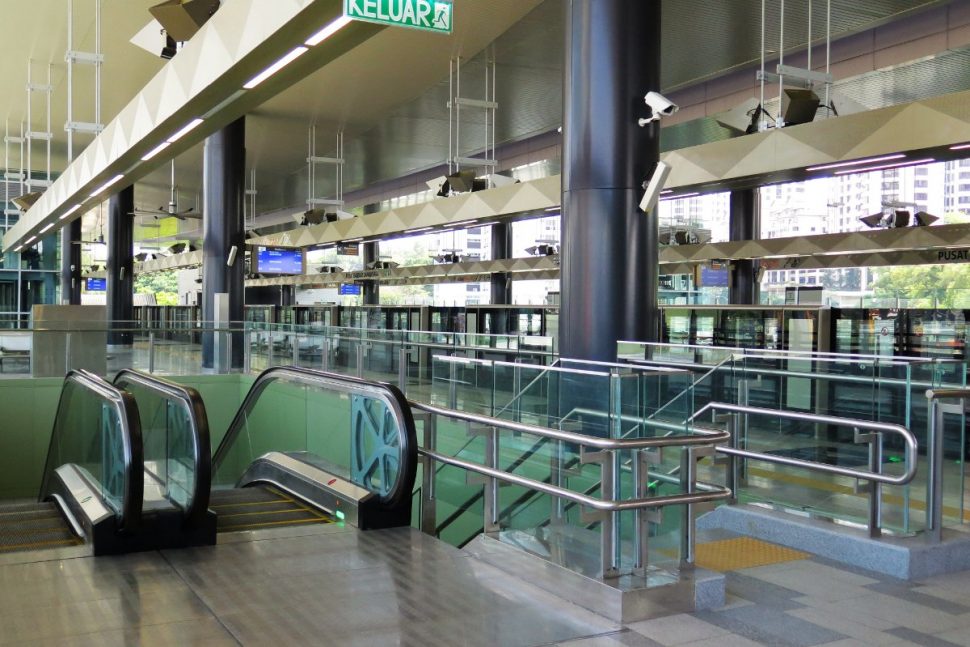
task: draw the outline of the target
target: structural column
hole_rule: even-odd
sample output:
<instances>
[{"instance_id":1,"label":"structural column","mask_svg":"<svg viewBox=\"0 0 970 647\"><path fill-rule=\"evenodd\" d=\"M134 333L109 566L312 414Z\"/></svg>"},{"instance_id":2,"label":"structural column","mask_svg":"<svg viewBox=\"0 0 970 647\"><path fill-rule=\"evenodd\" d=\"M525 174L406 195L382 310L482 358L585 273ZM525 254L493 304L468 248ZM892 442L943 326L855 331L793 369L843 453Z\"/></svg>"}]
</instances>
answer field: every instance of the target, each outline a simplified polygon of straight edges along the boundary
<instances>
[{"instance_id":1,"label":"structural column","mask_svg":"<svg viewBox=\"0 0 970 647\"><path fill-rule=\"evenodd\" d=\"M61 300L62 305L79 305L81 301L81 283L82 279L81 256L81 247L79 243L81 239L81 219L77 218L61 230L61 269L60 278Z\"/></svg>"},{"instance_id":2,"label":"structural column","mask_svg":"<svg viewBox=\"0 0 970 647\"><path fill-rule=\"evenodd\" d=\"M758 188L733 191L730 195L730 241L757 240L760 236L760 199ZM732 261L733 267L730 280L729 303L736 305L753 305L759 303L759 287L757 273L757 261L750 259Z\"/></svg>"},{"instance_id":3,"label":"structural column","mask_svg":"<svg viewBox=\"0 0 970 647\"><path fill-rule=\"evenodd\" d=\"M245 234L243 208L245 177L245 119L244 116L207 138L204 147L204 217L202 318L206 327L213 327L218 322L241 328L244 319L245 285ZM242 367L244 353L242 332L228 334L210 332L203 335L203 367L216 368L216 346L222 353L226 343L231 350L229 360L232 368ZM231 250L235 247L236 251L230 265Z\"/></svg>"},{"instance_id":4,"label":"structural column","mask_svg":"<svg viewBox=\"0 0 970 647\"><path fill-rule=\"evenodd\" d=\"M512 227L510 223L504 222L491 225L491 259L496 260L512 258L513 253L512 246ZM512 303L512 287L511 278L508 273L492 273L491 278L491 296L490 303L494 305L506 305Z\"/></svg>"},{"instance_id":5,"label":"structural column","mask_svg":"<svg viewBox=\"0 0 970 647\"><path fill-rule=\"evenodd\" d=\"M380 285L378 281L374 280L365 280L362 285L363 305L372 306L377 306L380 302ZM380 260L380 252L379 241L361 243L361 251L363 266L365 270L371 269L371 264L375 263Z\"/></svg>"},{"instance_id":6,"label":"structural column","mask_svg":"<svg viewBox=\"0 0 970 647\"><path fill-rule=\"evenodd\" d=\"M132 346L132 333L123 329L131 329L134 317L133 302L133 234L134 186L129 186L110 197L109 204L108 225L107 292L107 318L109 323L108 346Z\"/></svg>"},{"instance_id":7,"label":"structural column","mask_svg":"<svg viewBox=\"0 0 970 647\"><path fill-rule=\"evenodd\" d=\"M656 214L645 214L638 210L644 180L652 173L659 158L659 121L640 128L637 120L650 114L643 97L650 91L660 91L661 0L567 0L565 17L566 33L564 84L561 307L560 352L565 357L604 361L615 360L617 340L654 340L657 335L658 232Z\"/></svg>"}]
</instances>

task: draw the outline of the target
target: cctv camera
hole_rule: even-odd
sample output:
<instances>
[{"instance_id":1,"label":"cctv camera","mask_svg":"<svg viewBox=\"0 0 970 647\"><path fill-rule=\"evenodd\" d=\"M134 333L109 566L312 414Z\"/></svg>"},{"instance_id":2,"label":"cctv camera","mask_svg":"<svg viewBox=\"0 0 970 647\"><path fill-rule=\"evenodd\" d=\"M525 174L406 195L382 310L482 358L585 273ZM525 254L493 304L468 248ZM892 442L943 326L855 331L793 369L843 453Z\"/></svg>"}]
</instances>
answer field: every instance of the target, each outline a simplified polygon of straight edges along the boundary
<instances>
[{"instance_id":1,"label":"cctv camera","mask_svg":"<svg viewBox=\"0 0 970 647\"><path fill-rule=\"evenodd\" d=\"M643 118L639 120L639 125L642 127L655 121L659 121L662 117L671 115L675 113L679 110L679 106L675 104L659 93L651 91L645 97L645 104L650 107L653 113L650 118Z\"/></svg>"}]
</instances>

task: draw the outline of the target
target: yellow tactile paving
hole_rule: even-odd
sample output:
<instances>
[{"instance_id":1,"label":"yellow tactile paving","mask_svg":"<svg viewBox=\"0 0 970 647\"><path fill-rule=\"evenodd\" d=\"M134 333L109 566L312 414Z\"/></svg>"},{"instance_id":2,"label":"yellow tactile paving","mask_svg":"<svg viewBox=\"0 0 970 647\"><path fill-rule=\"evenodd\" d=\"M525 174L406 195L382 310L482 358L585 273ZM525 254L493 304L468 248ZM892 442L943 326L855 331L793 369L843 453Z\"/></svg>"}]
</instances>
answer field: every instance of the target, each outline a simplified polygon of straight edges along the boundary
<instances>
[{"instance_id":1,"label":"yellow tactile paving","mask_svg":"<svg viewBox=\"0 0 970 647\"><path fill-rule=\"evenodd\" d=\"M696 548L696 564L700 567L719 572L725 572L791 561L807 559L811 555L774 544L747 537L730 539L699 543Z\"/></svg>"}]
</instances>

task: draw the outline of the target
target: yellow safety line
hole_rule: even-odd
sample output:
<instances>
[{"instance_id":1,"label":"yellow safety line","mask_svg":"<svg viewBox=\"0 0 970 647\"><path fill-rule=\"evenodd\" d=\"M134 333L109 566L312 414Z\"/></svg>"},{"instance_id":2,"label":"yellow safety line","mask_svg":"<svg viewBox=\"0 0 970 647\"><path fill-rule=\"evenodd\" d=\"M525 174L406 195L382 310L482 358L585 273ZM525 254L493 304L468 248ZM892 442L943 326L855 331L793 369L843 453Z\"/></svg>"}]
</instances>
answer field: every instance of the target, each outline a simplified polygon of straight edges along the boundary
<instances>
[{"instance_id":1,"label":"yellow safety line","mask_svg":"<svg viewBox=\"0 0 970 647\"><path fill-rule=\"evenodd\" d=\"M0 552L14 550L21 548L25 548L63 544L77 545L83 542L76 538L75 539L59 540L50 540L5 546L0 546Z\"/></svg>"},{"instance_id":2,"label":"yellow safety line","mask_svg":"<svg viewBox=\"0 0 970 647\"><path fill-rule=\"evenodd\" d=\"M284 525L293 525L307 523L332 523L332 521L324 518L325 519L308 519L289 521L284 521L268 522L257 524L250 524L225 528L224 531L227 532L257 528L269 526Z\"/></svg>"},{"instance_id":3,"label":"yellow safety line","mask_svg":"<svg viewBox=\"0 0 970 647\"><path fill-rule=\"evenodd\" d=\"M231 518L243 516L268 515L273 514L281 514L299 512L305 512L306 510L299 508L288 508L283 510L262 511L254 512L237 513L220 515L223 518Z\"/></svg>"},{"instance_id":4,"label":"yellow safety line","mask_svg":"<svg viewBox=\"0 0 970 647\"><path fill-rule=\"evenodd\" d=\"M296 504L297 502L291 499L273 499L275 500L241 503L228 503L210 506L210 508L240 507L249 506L270 505L282 503L291 503Z\"/></svg>"}]
</instances>

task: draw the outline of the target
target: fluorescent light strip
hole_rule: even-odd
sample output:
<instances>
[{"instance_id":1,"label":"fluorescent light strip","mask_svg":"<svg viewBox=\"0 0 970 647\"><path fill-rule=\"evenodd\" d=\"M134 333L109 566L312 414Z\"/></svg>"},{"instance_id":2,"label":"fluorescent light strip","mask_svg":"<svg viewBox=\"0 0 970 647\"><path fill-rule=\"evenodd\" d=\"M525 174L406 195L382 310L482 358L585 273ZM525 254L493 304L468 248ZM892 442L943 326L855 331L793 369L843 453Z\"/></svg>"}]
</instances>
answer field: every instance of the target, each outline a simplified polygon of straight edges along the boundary
<instances>
[{"instance_id":1,"label":"fluorescent light strip","mask_svg":"<svg viewBox=\"0 0 970 647\"><path fill-rule=\"evenodd\" d=\"M425 227L416 229L412 230L410 230L406 233L417 233L422 232L429 231L433 229L433 227Z\"/></svg>"},{"instance_id":2,"label":"fluorescent light strip","mask_svg":"<svg viewBox=\"0 0 970 647\"><path fill-rule=\"evenodd\" d=\"M148 161L160 153L170 145L170 141L166 141L161 144L152 150L141 158L142 161Z\"/></svg>"},{"instance_id":3,"label":"fluorescent light strip","mask_svg":"<svg viewBox=\"0 0 970 647\"><path fill-rule=\"evenodd\" d=\"M43 234L50 230L54 225L54 223L50 223L41 229L39 233Z\"/></svg>"},{"instance_id":4,"label":"fluorescent light strip","mask_svg":"<svg viewBox=\"0 0 970 647\"><path fill-rule=\"evenodd\" d=\"M269 67L246 83L242 86L246 89L252 89L282 69L303 54L309 51L307 47L299 46L277 61Z\"/></svg>"},{"instance_id":5,"label":"fluorescent light strip","mask_svg":"<svg viewBox=\"0 0 970 647\"><path fill-rule=\"evenodd\" d=\"M473 219L469 219L471 220L459 221L461 222L452 223L453 228L454 227L458 227L467 225L471 225L477 223L477 220Z\"/></svg>"},{"instance_id":6,"label":"fluorescent light strip","mask_svg":"<svg viewBox=\"0 0 970 647\"><path fill-rule=\"evenodd\" d=\"M970 149L970 143L966 143L966 144L955 145L950 147L950 150L961 150Z\"/></svg>"},{"instance_id":7,"label":"fluorescent light strip","mask_svg":"<svg viewBox=\"0 0 970 647\"><path fill-rule=\"evenodd\" d=\"M873 158L852 161L850 162L842 162L810 167L805 170L809 172L865 165L906 158L905 154L900 153Z\"/></svg>"},{"instance_id":8,"label":"fluorescent light strip","mask_svg":"<svg viewBox=\"0 0 970 647\"><path fill-rule=\"evenodd\" d=\"M59 218L59 220L63 220L67 218L80 209L81 205L76 205L70 209Z\"/></svg>"},{"instance_id":9,"label":"fluorescent light strip","mask_svg":"<svg viewBox=\"0 0 970 647\"><path fill-rule=\"evenodd\" d=\"M545 211L550 212L555 211L559 211L561 208L561 206L556 206L554 207L550 207L545 209Z\"/></svg>"},{"instance_id":10,"label":"fluorescent light strip","mask_svg":"<svg viewBox=\"0 0 970 647\"><path fill-rule=\"evenodd\" d=\"M665 189L660 192L660 195L666 195L674 193L674 190L670 189Z\"/></svg>"},{"instance_id":11,"label":"fluorescent light strip","mask_svg":"<svg viewBox=\"0 0 970 647\"><path fill-rule=\"evenodd\" d=\"M22 244L14 249L15 250L13 251L18 253L22 250L23 246Z\"/></svg>"},{"instance_id":12,"label":"fluorescent light strip","mask_svg":"<svg viewBox=\"0 0 970 647\"><path fill-rule=\"evenodd\" d=\"M178 140L205 121L200 118L196 118L176 133L166 140L167 145L174 143Z\"/></svg>"},{"instance_id":13,"label":"fluorescent light strip","mask_svg":"<svg viewBox=\"0 0 970 647\"><path fill-rule=\"evenodd\" d=\"M337 32L351 23L353 20L346 16L341 16L324 27L319 31L308 39L305 43L309 48L317 45L332 36Z\"/></svg>"},{"instance_id":14,"label":"fluorescent light strip","mask_svg":"<svg viewBox=\"0 0 970 647\"><path fill-rule=\"evenodd\" d=\"M24 245L29 245L36 240L37 237L36 236L32 236L32 237L25 241Z\"/></svg>"},{"instance_id":15,"label":"fluorescent light strip","mask_svg":"<svg viewBox=\"0 0 970 647\"><path fill-rule=\"evenodd\" d=\"M358 238L350 239L343 241L346 243L351 243L363 241L364 240L363 236Z\"/></svg>"},{"instance_id":16,"label":"fluorescent light strip","mask_svg":"<svg viewBox=\"0 0 970 647\"><path fill-rule=\"evenodd\" d=\"M933 158L927 158L925 159L909 161L901 163L854 169L850 169L836 172L835 175L839 176L844 175L860 173L897 168L901 168L918 165L933 163L937 161Z\"/></svg>"},{"instance_id":17,"label":"fluorescent light strip","mask_svg":"<svg viewBox=\"0 0 970 647\"><path fill-rule=\"evenodd\" d=\"M123 174L119 174L107 182L92 193L91 192L90 197L96 197L118 182L125 177Z\"/></svg>"},{"instance_id":18,"label":"fluorescent light strip","mask_svg":"<svg viewBox=\"0 0 970 647\"><path fill-rule=\"evenodd\" d=\"M694 193L690 193L681 195L672 195L665 198L661 198L661 201L666 201L682 199L699 196L700 195L699 191Z\"/></svg>"}]
</instances>

